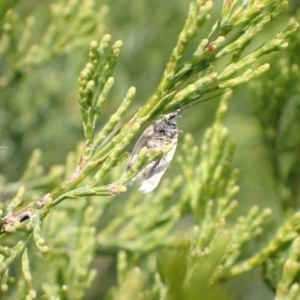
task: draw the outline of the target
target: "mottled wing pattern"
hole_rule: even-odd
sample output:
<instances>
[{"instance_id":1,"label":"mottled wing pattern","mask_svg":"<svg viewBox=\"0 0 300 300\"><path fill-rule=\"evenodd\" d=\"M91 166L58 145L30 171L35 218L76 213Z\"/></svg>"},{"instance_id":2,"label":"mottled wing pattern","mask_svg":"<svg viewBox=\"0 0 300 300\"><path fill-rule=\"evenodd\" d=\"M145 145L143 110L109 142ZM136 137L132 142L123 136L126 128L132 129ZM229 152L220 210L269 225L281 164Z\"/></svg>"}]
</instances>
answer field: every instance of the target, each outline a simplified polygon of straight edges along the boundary
<instances>
[{"instance_id":1,"label":"mottled wing pattern","mask_svg":"<svg viewBox=\"0 0 300 300\"><path fill-rule=\"evenodd\" d=\"M139 189L141 192L146 193L150 192L156 188L159 183L161 178L165 172L171 161L174 155L176 148L177 144L175 144L173 148L166 155L160 159L154 161L149 164L144 168L140 174L144 180L143 180L141 185Z\"/></svg>"},{"instance_id":2,"label":"mottled wing pattern","mask_svg":"<svg viewBox=\"0 0 300 300\"><path fill-rule=\"evenodd\" d=\"M144 132L139 139L135 145L130 158L125 169L125 171L128 171L132 166L135 162L141 149L144 147L150 148L148 146L149 137L150 138L153 134L153 125L150 125Z\"/></svg>"},{"instance_id":3,"label":"mottled wing pattern","mask_svg":"<svg viewBox=\"0 0 300 300\"><path fill-rule=\"evenodd\" d=\"M129 170L135 162L141 149L145 147L150 150L156 148L162 148L172 143L174 147L168 153L161 158L154 161L148 164L132 181L139 177L142 181L139 190L144 193L147 193L151 191L156 188L161 178L166 170L172 159L174 155L176 149L178 138L178 131L176 123L174 121L174 117L177 114L172 114L172 118L171 120L171 114L157 121L146 129L137 142L134 148L131 156L125 170Z\"/></svg>"}]
</instances>

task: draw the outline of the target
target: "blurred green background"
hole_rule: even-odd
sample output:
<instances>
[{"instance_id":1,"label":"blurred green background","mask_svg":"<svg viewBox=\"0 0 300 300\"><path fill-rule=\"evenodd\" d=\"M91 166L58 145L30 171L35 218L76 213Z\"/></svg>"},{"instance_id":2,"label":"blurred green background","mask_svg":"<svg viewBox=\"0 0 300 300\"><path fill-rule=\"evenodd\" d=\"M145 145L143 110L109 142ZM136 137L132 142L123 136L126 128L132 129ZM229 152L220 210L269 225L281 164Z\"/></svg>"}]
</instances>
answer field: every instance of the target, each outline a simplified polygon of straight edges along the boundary
<instances>
[{"instance_id":1,"label":"blurred green background","mask_svg":"<svg viewBox=\"0 0 300 300\"><path fill-rule=\"evenodd\" d=\"M45 63L30 70L21 80L16 80L7 88L0 88L0 145L8 148L4 151L0 151L0 180L15 181L19 179L26 166L32 152L36 147L43 151L42 163L47 170L54 164L63 164L68 152L75 149L83 137L80 110L77 101L77 78L86 61L89 44L83 43L68 54L53 57ZM100 10L105 4L109 9L104 19L98 19L105 24L101 30L93 30L88 39L100 40L105 32L111 34L114 40L122 40L124 44L114 75L116 83L97 125L100 129L119 105L129 87L134 85L137 89L137 94L126 119L144 103L155 90L175 42L187 15L189 1L179 0L148 1L144 0L95 1L95 9ZM233 165L242 171L239 182L241 190L237 197L239 204L236 214L244 213L253 205L272 208L279 221L280 217L280 205L276 192L276 188L267 152L263 144L259 122L253 113L252 102L253 95L248 87L244 85L234 91L225 123L229 130L230 136L237 141L237 149ZM273 295L261 279L261 271L258 269L225 284L232 295L229 299L262 300L273 299ZM213 121L218 99L213 99L185 112L183 117L178 122L181 130L192 133L195 140L200 143L204 131ZM37 20L34 29L36 42L38 42L49 22L49 7L53 1L2 1L0 5L0 12L3 18L3 12L12 5L23 21L31 14L35 15ZM114 259L101 257L94 260L99 272L87 299L99 299L99 285L103 294L107 287L115 282ZM296 0L291 2L288 13L272 24L255 39L251 48L255 48L270 37L280 28L286 26L289 16L295 12L300 3ZM196 39L195 43L206 36L220 12L223 0L215 1L211 19ZM6 75L15 58L9 54L2 57L0 64L0 77ZM164 177L175 177L179 170L174 160ZM177 154L181 152L180 139ZM70 28L61 28L61 30L73 30ZM127 151L132 150L132 144Z\"/></svg>"}]
</instances>

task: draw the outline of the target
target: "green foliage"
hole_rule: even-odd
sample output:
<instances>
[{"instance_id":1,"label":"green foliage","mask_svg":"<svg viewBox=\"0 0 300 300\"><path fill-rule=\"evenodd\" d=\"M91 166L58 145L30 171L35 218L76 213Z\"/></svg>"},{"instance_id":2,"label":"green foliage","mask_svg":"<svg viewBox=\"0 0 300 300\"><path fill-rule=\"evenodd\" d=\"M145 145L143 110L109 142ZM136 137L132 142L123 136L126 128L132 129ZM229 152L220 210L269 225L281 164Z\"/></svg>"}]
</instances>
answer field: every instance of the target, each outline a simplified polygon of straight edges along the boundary
<instances>
[{"instance_id":1,"label":"green foliage","mask_svg":"<svg viewBox=\"0 0 300 300\"><path fill-rule=\"evenodd\" d=\"M289 40L289 47L279 56L277 53L272 59L279 61L269 73L267 77L262 77L262 81L255 81L252 85L253 91L255 95L253 103L257 117L261 125L264 140L272 165L274 177L282 205L284 211L299 208L299 199L300 159L298 154L300 147L300 142L296 133L299 132L299 118L300 108L297 96L299 93L299 87L297 84L300 73L299 66L300 61L297 52L300 44L299 40L300 36L298 32L294 39Z\"/></svg>"},{"instance_id":2,"label":"green foliage","mask_svg":"<svg viewBox=\"0 0 300 300\"><path fill-rule=\"evenodd\" d=\"M298 279L299 263L299 153L299 118L298 91L299 65L297 51L300 42L297 22L293 19L285 30L277 30L273 37L258 35L287 9L288 2L282 0L232 1L224 0L223 6L206 37L199 40L197 35L213 14L213 2L208 0L192 0L184 25L178 37L160 81L152 96L134 112L136 87L121 89L123 99L114 113L114 77L120 58L123 41L112 42L112 36L106 33L100 41L95 40L102 34L106 7L99 8L93 1L76 1L62 0L51 4L51 15L43 19L43 11L37 11L36 21L32 14L24 21L17 12L7 9L14 4L1 5L2 23L0 54L2 58L0 85L2 97L1 142L0 162L3 167L0 179L1 202L0 237L0 299L85 299L97 274L95 259L105 255L116 258L117 284L104 295L99 289L95 291L95 298L118 299L234 299L234 295L227 292L226 282L261 266L263 271L262 279L267 283L276 299L300 299ZM273 210L259 208L257 203L243 212L236 210L238 201L234 198L240 189L238 182L239 172L233 165L237 141L233 141L225 124L225 118L233 88L250 81L256 94L253 104L257 118L261 125L264 144L268 152L282 207L282 220L278 220L275 230L268 226ZM143 196L128 184L149 163L163 157L172 149L172 145L150 149L143 147L130 170L123 171L128 156L127 150L143 128L171 112L186 110L201 101L222 94L213 124L205 131L201 144L188 133L179 141L180 155L176 155L181 174L163 180L155 191ZM74 78L57 76L59 62L63 62L67 74L79 74L78 102L81 112L84 143L77 134L56 144L54 137L58 129L68 136L64 128L70 123L78 124L79 116L71 118L62 105L62 98L69 99L70 112L74 112ZM42 136L41 144L44 151L34 150L23 173L12 162L18 156L27 155L26 146L33 149L36 142L28 138L37 134ZM52 149L60 150L48 164L49 170L43 168L42 151L48 160ZM131 6L141 8L134 16L142 19L145 3L133 1ZM91 43L83 71L77 69L85 63L79 58L87 47L87 40ZM60 165L53 165L55 158L61 159L67 151L66 160ZM50 114L53 107L54 118L42 123L43 116ZM33 106L43 108L40 116L35 115ZM62 97L52 96L60 85ZM261 57L275 51L264 64ZM41 83L42 89L33 89ZM254 41L259 36L261 42Z\"/></svg>"}]
</instances>

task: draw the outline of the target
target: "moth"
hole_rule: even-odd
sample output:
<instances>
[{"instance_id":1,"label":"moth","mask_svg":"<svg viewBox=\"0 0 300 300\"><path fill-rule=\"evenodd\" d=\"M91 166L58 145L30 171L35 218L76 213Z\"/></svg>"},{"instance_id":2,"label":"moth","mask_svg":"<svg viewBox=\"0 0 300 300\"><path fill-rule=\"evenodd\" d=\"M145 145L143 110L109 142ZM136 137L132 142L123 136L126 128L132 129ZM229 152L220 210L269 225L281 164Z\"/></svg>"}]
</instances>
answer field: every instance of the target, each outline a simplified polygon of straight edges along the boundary
<instances>
[{"instance_id":1,"label":"moth","mask_svg":"<svg viewBox=\"0 0 300 300\"><path fill-rule=\"evenodd\" d=\"M141 185L139 189L142 193L148 193L155 189L159 183L161 179L172 159L174 155L176 148L178 140L178 135L181 131L178 128L176 120L181 116L180 112L178 111L169 114L151 124L144 132L139 139L136 144L126 167L125 171L129 170L136 160L141 149L145 147L150 150L156 148L162 148L170 144L173 145L172 149L165 155L162 157L149 163L133 180L137 179L141 179Z\"/></svg>"},{"instance_id":2,"label":"moth","mask_svg":"<svg viewBox=\"0 0 300 300\"><path fill-rule=\"evenodd\" d=\"M186 106L182 109L166 115L149 126L143 133L137 142L135 146L125 169L125 172L129 170L135 162L141 149L145 147L150 150L156 148L162 148L170 144L174 146L172 148L167 154L160 158L149 163L133 180L138 179L142 180L139 189L142 193L148 193L156 188L170 163L174 155L178 140L178 136L181 131L178 128L176 120L182 116L182 112L191 107L200 103L216 97L228 91L228 89L219 94L194 103L190 105Z\"/></svg>"}]
</instances>

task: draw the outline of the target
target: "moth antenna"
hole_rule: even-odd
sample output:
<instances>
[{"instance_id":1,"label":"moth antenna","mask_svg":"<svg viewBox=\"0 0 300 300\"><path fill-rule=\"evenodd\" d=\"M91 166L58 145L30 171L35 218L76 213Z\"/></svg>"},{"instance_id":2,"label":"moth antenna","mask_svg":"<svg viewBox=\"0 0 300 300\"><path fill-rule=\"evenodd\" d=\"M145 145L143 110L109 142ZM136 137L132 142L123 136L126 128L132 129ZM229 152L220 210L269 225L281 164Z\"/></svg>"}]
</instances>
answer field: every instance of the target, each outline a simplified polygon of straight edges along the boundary
<instances>
[{"instance_id":1,"label":"moth antenna","mask_svg":"<svg viewBox=\"0 0 300 300\"><path fill-rule=\"evenodd\" d=\"M185 106L181 109L178 110L181 112L183 112L189 108L194 106L200 103L210 100L219 96L233 89L228 89L220 93L215 95L201 100L186 106Z\"/></svg>"}]
</instances>

